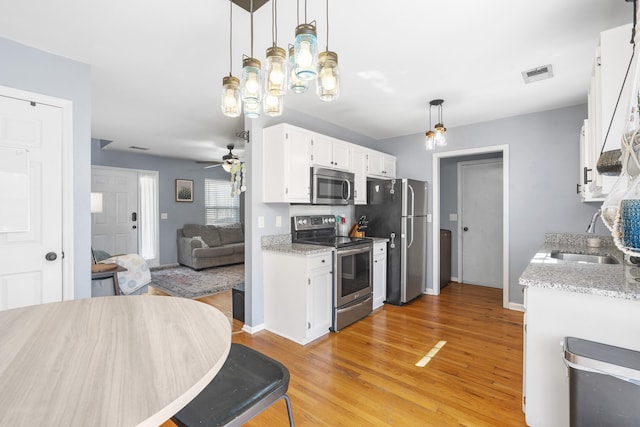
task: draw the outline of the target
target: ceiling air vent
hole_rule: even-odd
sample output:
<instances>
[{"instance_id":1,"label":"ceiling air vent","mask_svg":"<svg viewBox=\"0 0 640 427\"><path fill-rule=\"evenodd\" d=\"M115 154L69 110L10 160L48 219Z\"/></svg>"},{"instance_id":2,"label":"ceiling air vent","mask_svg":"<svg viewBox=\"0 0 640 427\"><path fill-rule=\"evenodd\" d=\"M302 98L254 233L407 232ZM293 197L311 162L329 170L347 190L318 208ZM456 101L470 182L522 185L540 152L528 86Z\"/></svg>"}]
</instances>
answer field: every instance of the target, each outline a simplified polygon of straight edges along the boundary
<instances>
[{"instance_id":1,"label":"ceiling air vent","mask_svg":"<svg viewBox=\"0 0 640 427\"><path fill-rule=\"evenodd\" d=\"M543 66L538 67L528 70L524 71L521 73L526 84L541 80L547 79L553 77L553 71L551 63Z\"/></svg>"}]
</instances>

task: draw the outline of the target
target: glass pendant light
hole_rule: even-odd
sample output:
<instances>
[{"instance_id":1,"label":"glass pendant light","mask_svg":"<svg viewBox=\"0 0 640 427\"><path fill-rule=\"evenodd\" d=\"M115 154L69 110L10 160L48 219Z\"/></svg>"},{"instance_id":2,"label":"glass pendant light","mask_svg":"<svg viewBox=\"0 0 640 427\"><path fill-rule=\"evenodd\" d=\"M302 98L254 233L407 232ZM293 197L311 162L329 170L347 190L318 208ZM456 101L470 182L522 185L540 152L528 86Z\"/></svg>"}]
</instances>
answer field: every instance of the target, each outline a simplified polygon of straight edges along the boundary
<instances>
[{"instance_id":1,"label":"glass pendant light","mask_svg":"<svg viewBox=\"0 0 640 427\"><path fill-rule=\"evenodd\" d=\"M262 97L260 61L254 58L248 57L243 58L242 87L242 100L245 111L245 116L252 118L259 117L260 113L260 108L259 108Z\"/></svg>"},{"instance_id":2,"label":"glass pendant light","mask_svg":"<svg viewBox=\"0 0 640 427\"><path fill-rule=\"evenodd\" d=\"M221 108L224 115L230 117L236 117L240 116L241 110L240 80L230 74L230 75L223 78L223 85L221 99Z\"/></svg>"},{"instance_id":3,"label":"glass pendant light","mask_svg":"<svg viewBox=\"0 0 640 427\"><path fill-rule=\"evenodd\" d=\"M437 147L447 146L445 134L446 130L442 122L442 105L445 101L441 99L436 99L429 102L429 130L425 134L425 146L427 150L433 150ZM433 130L431 130L431 111L434 106L438 109L438 121Z\"/></svg>"},{"instance_id":4,"label":"glass pendant light","mask_svg":"<svg viewBox=\"0 0 640 427\"><path fill-rule=\"evenodd\" d=\"M233 4L231 0L229 1L230 7L230 26L229 47L230 59L229 57L230 67L229 76L225 76L223 79L223 84L221 96L221 110L224 115L230 117L239 117L241 113L240 80L232 75L232 14Z\"/></svg>"},{"instance_id":5,"label":"glass pendant light","mask_svg":"<svg viewBox=\"0 0 640 427\"><path fill-rule=\"evenodd\" d=\"M272 96L280 96L285 95L287 84L287 65L286 52L284 49L277 46L277 0L272 0L272 46L266 50L266 71L264 85L265 83L265 94Z\"/></svg>"},{"instance_id":6,"label":"glass pendant light","mask_svg":"<svg viewBox=\"0 0 640 427\"><path fill-rule=\"evenodd\" d=\"M319 53L319 59L317 83L316 88L317 94L322 101L334 101L339 95L339 74L337 54L329 51Z\"/></svg>"},{"instance_id":7,"label":"glass pendant light","mask_svg":"<svg viewBox=\"0 0 640 427\"><path fill-rule=\"evenodd\" d=\"M308 81L302 80L297 76L296 71L294 59L294 46L289 44L289 57L288 61L289 69L289 88L295 93L303 93L307 90L309 85Z\"/></svg>"},{"instance_id":8,"label":"glass pendant light","mask_svg":"<svg viewBox=\"0 0 640 427\"><path fill-rule=\"evenodd\" d=\"M448 145L445 136L446 129L443 124L442 117L442 105L445 100L439 99L436 104L438 109L438 122L435 126L435 142L436 146L440 147Z\"/></svg>"},{"instance_id":9,"label":"glass pendant light","mask_svg":"<svg viewBox=\"0 0 640 427\"><path fill-rule=\"evenodd\" d=\"M284 104L283 100L284 96L280 96L265 94L263 104L263 109L264 113L268 116L273 117L282 116Z\"/></svg>"},{"instance_id":10,"label":"glass pendant light","mask_svg":"<svg viewBox=\"0 0 640 427\"><path fill-rule=\"evenodd\" d=\"M339 80L338 57L336 53L328 50L329 30L329 23L328 0L326 0L327 35L327 42L325 51L320 53L318 57L318 72L316 90L317 94L322 101L334 101L339 95Z\"/></svg>"},{"instance_id":11,"label":"glass pendant light","mask_svg":"<svg viewBox=\"0 0 640 427\"><path fill-rule=\"evenodd\" d=\"M317 38L315 22L307 23L307 0L305 0L305 23L298 25L295 30L294 59L296 70L296 75L302 80L311 80L315 78L317 73Z\"/></svg>"},{"instance_id":12,"label":"glass pendant light","mask_svg":"<svg viewBox=\"0 0 640 427\"><path fill-rule=\"evenodd\" d=\"M425 133L425 148L428 150L434 150L435 146L434 139L435 133L431 130L430 130Z\"/></svg>"},{"instance_id":13,"label":"glass pendant light","mask_svg":"<svg viewBox=\"0 0 640 427\"><path fill-rule=\"evenodd\" d=\"M265 93L272 96L280 96L285 94L287 83L286 79L287 75L286 66L287 68L286 53L284 49L276 46L267 49L265 87Z\"/></svg>"},{"instance_id":14,"label":"glass pendant light","mask_svg":"<svg viewBox=\"0 0 640 427\"><path fill-rule=\"evenodd\" d=\"M260 105L262 98L261 71L261 62L253 57L253 0L251 0L251 9L250 13L251 21L251 57L243 56L243 69L241 81L241 96L243 104L245 117L255 118L260 116Z\"/></svg>"}]
</instances>

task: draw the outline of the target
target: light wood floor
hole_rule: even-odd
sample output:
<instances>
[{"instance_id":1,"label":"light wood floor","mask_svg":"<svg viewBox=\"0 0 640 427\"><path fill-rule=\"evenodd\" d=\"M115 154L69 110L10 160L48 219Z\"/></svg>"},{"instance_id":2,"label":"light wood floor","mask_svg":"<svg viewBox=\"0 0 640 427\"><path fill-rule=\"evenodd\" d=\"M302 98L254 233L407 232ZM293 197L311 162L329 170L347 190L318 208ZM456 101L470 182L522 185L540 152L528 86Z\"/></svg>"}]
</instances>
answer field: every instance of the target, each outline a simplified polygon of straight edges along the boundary
<instances>
[{"instance_id":1,"label":"light wood floor","mask_svg":"<svg viewBox=\"0 0 640 427\"><path fill-rule=\"evenodd\" d=\"M289 390L296 426L526 426L521 408L523 313L502 309L502 290L492 288L452 283L437 297L423 295L413 302L401 307L385 305L366 318L337 333L332 333L304 347L266 331L251 335L241 331L242 323L231 318L231 291L200 299L224 311L233 323L233 341L250 346L283 363L290 371L291 377ZM247 426L288 426L284 401L279 401L251 421ZM442 339L447 343L425 367L415 367L416 363ZM162 427L174 426L169 420Z\"/></svg>"}]
</instances>

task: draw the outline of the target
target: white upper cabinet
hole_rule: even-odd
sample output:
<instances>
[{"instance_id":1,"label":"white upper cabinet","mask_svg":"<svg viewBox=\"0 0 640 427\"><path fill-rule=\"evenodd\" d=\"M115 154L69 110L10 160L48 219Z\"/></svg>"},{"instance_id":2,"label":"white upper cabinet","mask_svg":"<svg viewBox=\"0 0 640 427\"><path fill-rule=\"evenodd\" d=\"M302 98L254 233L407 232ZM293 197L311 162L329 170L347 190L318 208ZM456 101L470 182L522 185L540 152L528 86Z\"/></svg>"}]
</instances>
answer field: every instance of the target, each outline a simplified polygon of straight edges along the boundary
<instances>
[{"instance_id":1,"label":"white upper cabinet","mask_svg":"<svg viewBox=\"0 0 640 427\"><path fill-rule=\"evenodd\" d=\"M312 155L311 160L312 165L333 169L352 171L352 145L346 142L318 134L313 133L311 136Z\"/></svg>"},{"instance_id":2,"label":"white upper cabinet","mask_svg":"<svg viewBox=\"0 0 640 427\"><path fill-rule=\"evenodd\" d=\"M389 178L395 178L396 170L396 160L393 156L287 124L283 123L263 129L263 203L289 203L310 204L310 187L311 175L310 168L314 166L354 172L354 204L366 204L366 176Z\"/></svg>"},{"instance_id":3,"label":"white upper cabinet","mask_svg":"<svg viewBox=\"0 0 640 427\"><path fill-rule=\"evenodd\" d=\"M588 95L588 120L581 135L580 178L578 190L583 201L602 201L610 191L618 177L601 175L597 171L597 163L601 153L621 148L621 139L626 127L632 101L633 78L630 74L623 86L633 47L630 43L632 25L628 24L601 32L592 67L592 73Z\"/></svg>"},{"instance_id":4,"label":"white upper cabinet","mask_svg":"<svg viewBox=\"0 0 640 427\"><path fill-rule=\"evenodd\" d=\"M367 155L367 150L361 147L354 147L353 152L353 161L354 185L354 204L359 205L367 204L366 183Z\"/></svg>"},{"instance_id":5,"label":"white upper cabinet","mask_svg":"<svg viewBox=\"0 0 640 427\"><path fill-rule=\"evenodd\" d=\"M311 137L306 130L285 124L281 124L263 129L263 199L265 203L271 202L280 203L310 203L310 145Z\"/></svg>"},{"instance_id":6,"label":"white upper cabinet","mask_svg":"<svg viewBox=\"0 0 640 427\"><path fill-rule=\"evenodd\" d=\"M369 150L367 156L367 176L387 178L396 178L396 157L383 153L371 150Z\"/></svg>"}]
</instances>

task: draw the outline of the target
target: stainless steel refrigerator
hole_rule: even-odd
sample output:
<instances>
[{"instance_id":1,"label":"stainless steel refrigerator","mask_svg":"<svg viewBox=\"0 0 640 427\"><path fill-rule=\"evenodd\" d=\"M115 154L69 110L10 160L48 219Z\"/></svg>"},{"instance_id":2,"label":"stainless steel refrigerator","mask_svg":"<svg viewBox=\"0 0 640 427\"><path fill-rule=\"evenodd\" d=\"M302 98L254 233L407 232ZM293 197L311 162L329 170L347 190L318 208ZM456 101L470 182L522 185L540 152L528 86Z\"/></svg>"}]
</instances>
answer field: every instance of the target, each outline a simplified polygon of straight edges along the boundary
<instances>
[{"instance_id":1,"label":"stainless steel refrigerator","mask_svg":"<svg viewBox=\"0 0 640 427\"><path fill-rule=\"evenodd\" d=\"M355 205L356 217L365 216L367 222L366 235L372 237L383 237L389 239L387 255L387 289L385 302L398 305L406 303L423 293L426 281L427 205L427 182L408 179L389 180L367 179L367 205Z\"/></svg>"}]
</instances>

